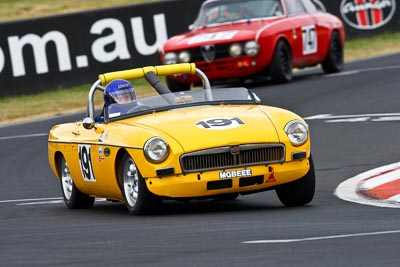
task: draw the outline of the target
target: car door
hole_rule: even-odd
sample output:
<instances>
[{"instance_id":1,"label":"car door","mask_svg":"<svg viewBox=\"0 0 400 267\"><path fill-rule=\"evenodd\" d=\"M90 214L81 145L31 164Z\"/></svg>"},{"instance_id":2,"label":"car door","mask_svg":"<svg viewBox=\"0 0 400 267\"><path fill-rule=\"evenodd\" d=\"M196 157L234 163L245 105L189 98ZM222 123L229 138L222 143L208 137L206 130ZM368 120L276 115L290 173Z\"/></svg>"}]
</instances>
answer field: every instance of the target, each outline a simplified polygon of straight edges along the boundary
<instances>
[{"instance_id":1,"label":"car door","mask_svg":"<svg viewBox=\"0 0 400 267\"><path fill-rule=\"evenodd\" d=\"M318 53L319 43L319 32L317 24L317 19L308 12L302 0L286 0L287 7L286 5L289 17L288 18L293 28L293 45L292 49L293 65L296 67L307 66L319 61Z\"/></svg>"},{"instance_id":2,"label":"car door","mask_svg":"<svg viewBox=\"0 0 400 267\"><path fill-rule=\"evenodd\" d=\"M101 147L99 144L102 135L104 131L105 124L96 124L96 127L92 129L85 129L82 123L78 123L76 128L72 142L76 146L74 150L75 156L74 168L71 172L74 178L74 183L87 194L106 196L105 179L100 170L100 164L101 158L99 155L99 150Z\"/></svg>"}]
</instances>

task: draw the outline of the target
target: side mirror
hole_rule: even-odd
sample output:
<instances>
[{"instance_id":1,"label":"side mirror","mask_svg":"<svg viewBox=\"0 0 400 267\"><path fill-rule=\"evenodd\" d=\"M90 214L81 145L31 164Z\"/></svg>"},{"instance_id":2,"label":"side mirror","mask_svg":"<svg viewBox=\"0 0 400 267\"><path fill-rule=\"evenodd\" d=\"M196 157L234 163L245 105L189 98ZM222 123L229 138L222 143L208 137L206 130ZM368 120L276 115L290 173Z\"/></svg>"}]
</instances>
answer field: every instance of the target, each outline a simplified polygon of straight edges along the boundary
<instances>
[{"instance_id":1,"label":"side mirror","mask_svg":"<svg viewBox=\"0 0 400 267\"><path fill-rule=\"evenodd\" d=\"M90 117L86 117L83 121L83 126L84 128L89 130L95 128L95 123L94 119Z\"/></svg>"}]
</instances>

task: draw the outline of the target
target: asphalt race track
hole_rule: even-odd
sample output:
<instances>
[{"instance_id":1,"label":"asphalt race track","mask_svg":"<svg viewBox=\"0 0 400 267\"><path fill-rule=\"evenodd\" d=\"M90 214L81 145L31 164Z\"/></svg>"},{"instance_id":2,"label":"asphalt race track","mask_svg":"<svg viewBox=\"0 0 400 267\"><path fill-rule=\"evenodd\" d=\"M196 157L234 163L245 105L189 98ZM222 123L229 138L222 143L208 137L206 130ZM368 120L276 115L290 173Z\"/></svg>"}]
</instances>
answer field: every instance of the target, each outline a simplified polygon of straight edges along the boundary
<instances>
[{"instance_id":1,"label":"asphalt race track","mask_svg":"<svg viewBox=\"0 0 400 267\"><path fill-rule=\"evenodd\" d=\"M163 212L156 215L135 217L128 214L123 203L112 203L99 200L91 210L68 210L61 201L60 186L50 170L47 159L47 134L51 126L61 122L81 119L83 115L78 114L0 128L0 173L0 266L309 266L400 266L400 210L396 208L357 203L341 199L335 193L336 188L343 182L364 172L395 163L400 162L400 99L400 53L388 56L348 63L340 75L324 75L319 68L298 72L293 83L282 85L254 84L249 86L258 93L264 103L289 109L308 119L311 131L312 149L317 178L317 188L315 198L311 204L303 207L287 208L282 206L273 191L240 197L232 201L196 201L185 203L170 201L165 203Z\"/></svg>"}]
</instances>

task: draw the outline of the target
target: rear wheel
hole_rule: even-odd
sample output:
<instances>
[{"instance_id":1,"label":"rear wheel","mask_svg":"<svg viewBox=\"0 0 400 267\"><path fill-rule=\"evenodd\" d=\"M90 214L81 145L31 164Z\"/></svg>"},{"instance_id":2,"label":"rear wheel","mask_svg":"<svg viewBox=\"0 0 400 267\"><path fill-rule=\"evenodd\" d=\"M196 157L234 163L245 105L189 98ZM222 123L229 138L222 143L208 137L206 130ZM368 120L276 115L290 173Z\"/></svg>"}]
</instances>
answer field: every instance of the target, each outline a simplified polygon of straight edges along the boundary
<instances>
[{"instance_id":1,"label":"rear wheel","mask_svg":"<svg viewBox=\"0 0 400 267\"><path fill-rule=\"evenodd\" d=\"M59 173L62 175L60 180L63 197L65 205L70 209L89 208L93 206L95 198L87 195L83 193L74 185L72 177L70 173L68 165L63 156L59 161Z\"/></svg>"},{"instance_id":2,"label":"rear wheel","mask_svg":"<svg viewBox=\"0 0 400 267\"><path fill-rule=\"evenodd\" d=\"M290 49L286 42L282 40L279 40L275 48L274 54L272 60L268 69L269 74L273 82L278 83L286 83L291 81L293 76L292 63L292 57Z\"/></svg>"},{"instance_id":3,"label":"rear wheel","mask_svg":"<svg viewBox=\"0 0 400 267\"><path fill-rule=\"evenodd\" d=\"M162 203L162 199L159 197L151 193L148 189L145 181L142 177L135 163L131 157L127 154L123 157L122 174L122 180L123 194L127 209L130 214L135 215L154 212L158 210Z\"/></svg>"},{"instance_id":4,"label":"rear wheel","mask_svg":"<svg viewBox=\"0 0 400 267\"><path fill-rule=\"evenodd\" d=\"M329 74L330 73L335 73L339 72L343 69L344 61L344 55L343 48L339 35L339 33L335 31L332 34L328 52L325 59L321 64L323 69L325 73Z\"/></svg>"},{"instance_id":5,"label":"rear wheel","mask_svg":"<svg viewBox=\"0 0 400 267\"><path fill-rule=\"evenodd\" d=\"M166 79L167 85L171 92L185 91L189 91L191 86L190 83L181 83L174 80L167 76Z\"/></svg>"},{"instance_id":6,"label":"rear wheel","mask_svg":"<svg viewBox=\"0 0 400 267\"><path fill-rule=\"evenodd\" d=\"M276 192L281 202L286 206L300 206L308 204L313 199L315 191L315 172L312 157L310 156L309 160L310 168L306 175L301 178L290 183L281 185L276 188Z\"/></svg>"}]
</instances>

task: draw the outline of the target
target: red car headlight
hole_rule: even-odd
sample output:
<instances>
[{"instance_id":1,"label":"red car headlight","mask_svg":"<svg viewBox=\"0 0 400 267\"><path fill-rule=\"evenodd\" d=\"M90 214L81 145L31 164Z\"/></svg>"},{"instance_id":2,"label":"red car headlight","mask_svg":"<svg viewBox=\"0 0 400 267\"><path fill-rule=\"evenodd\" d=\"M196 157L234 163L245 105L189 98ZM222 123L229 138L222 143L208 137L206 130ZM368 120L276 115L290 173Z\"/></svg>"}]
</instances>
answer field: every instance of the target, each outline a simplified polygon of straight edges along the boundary
<instances>
[{"instance_id":1,"label":"red car headlight","mask_svg":"<svg viewBox=\"0 0 400 267\"><path fill-rule=\"evenodd\" d=\"M250 41L245 44L244 49L245 54L249 56L255 56L259 53L259 49L260 47L258 43L254 41Z\"/></svg>"},{"instance_id":2,"label":"red car headlight","mask_svg":"<svg viewBox=\"0 0 400 267\"><path fill-rule=\"evenodd\" d=\"M191 56L189 51L183 51L181 52L180 52L178 56L180 64L181 63L189 63L191 60Z\"/></svg>"},{"instance_id":3,"label":"red car headlight","mask_svg":"<svg viewBox=\"0 0 400 267\"><path fill-rule=\"evenodd\" d=\"M177 62L177 58L178 58L176 53L172 52L169 52L165 54L164 59L164 63L167 64L175 64L179 62Z\"/></svg>"},{"instance_id":4,"label":"red car headlight","mask_svg":"<svg viewBox=\"0 0 400 267\"><path fill-rule=\"evenodd\" d=\"M230 46L229 51L230 56L235 58L241 56L243 51L243 50L242 46L238 43L235 43Z\"/></svg>"}]
</instances>

